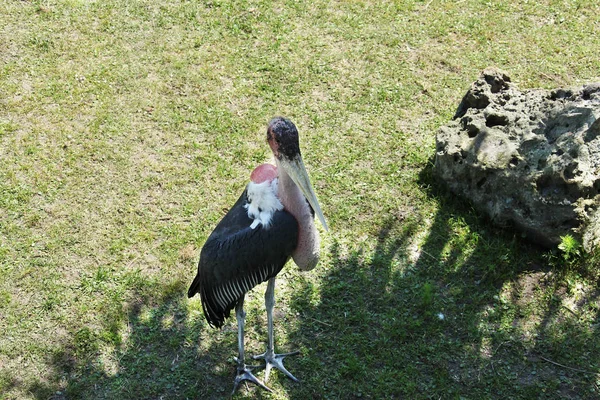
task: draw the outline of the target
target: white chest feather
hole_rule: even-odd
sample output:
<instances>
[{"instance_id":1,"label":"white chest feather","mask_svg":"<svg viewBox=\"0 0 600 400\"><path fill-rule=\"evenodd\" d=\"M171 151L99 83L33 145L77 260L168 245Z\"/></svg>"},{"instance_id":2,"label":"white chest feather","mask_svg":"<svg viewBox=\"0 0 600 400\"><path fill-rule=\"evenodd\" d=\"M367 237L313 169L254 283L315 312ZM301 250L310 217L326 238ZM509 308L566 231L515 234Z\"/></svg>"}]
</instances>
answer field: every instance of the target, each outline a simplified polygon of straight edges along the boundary
<instances>
[{"instance_id":1,"label":"white chest feather","mask_svg":"<svg viewBox=\"0 0 600 400\"><path fill-rule=\"evenodd\" d=\"M283 209L284 207L277 196L277 191L278 179L274 179L271 181L266 181L259 183L250 182L247 186L247 193L248 203L243 206L247 209L248 217L254 220L250 226L254 230L260 222L264 228L268 228L271 222L272 217L275 212Z\"/></svg>"}]
</instances>

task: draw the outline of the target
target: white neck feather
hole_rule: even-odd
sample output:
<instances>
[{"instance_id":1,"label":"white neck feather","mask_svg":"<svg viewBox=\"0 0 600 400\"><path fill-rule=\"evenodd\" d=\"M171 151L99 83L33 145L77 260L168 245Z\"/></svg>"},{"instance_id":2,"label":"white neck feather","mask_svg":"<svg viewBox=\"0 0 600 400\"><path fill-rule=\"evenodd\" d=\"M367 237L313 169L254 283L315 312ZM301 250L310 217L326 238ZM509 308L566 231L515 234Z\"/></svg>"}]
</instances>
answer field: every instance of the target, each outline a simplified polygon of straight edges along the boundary
<instances>
[{"instance_id":1,"label":"white neck feather","mask_svg":"<svg viewBox=\"0 0 600 400\"><path fill-rule=\"evenodd\" d=\"M247 186L247 195L248 203L243 206L247 209L248 217L254 220L250 226L254 230L260 222L265 229L269 228L273 214L284 207L276 195L278 183L278 179L274 179L270 181L268 180L261 183L250 182Z\"/></svg>"}]
</instances>

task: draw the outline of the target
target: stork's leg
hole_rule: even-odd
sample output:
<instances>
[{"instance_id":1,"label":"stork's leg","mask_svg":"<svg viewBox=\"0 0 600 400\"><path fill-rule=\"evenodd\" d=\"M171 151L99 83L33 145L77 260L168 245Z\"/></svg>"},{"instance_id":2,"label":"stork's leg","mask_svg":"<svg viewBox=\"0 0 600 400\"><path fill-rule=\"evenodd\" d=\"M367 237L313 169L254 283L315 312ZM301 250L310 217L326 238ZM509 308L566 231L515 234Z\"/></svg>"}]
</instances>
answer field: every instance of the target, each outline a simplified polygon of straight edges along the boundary
<instances>
[{"instance_id":1,"label":"stork's leg","mask_svg":"<svg viewBox=\"0 0 600 400\"><path fill-rule=\"evenodd\" d=\"M271 278L268 282L267 289L265 293L265 305L267 313L268 333L268 343L265 353L252 357L255 359L264 359L266 363L265 376L265 382L267 382L270 374L271 368L274 367L278 369L291 379L297 382L298 381L283 365L283 359L287 356L299 354L301 352L297 351L288 353L276 354L274 352L273 316L273 310L275 302L274 298L275 278Z\"/></svg>"},{"instance_id":2,"label":"stork's leg","mask_svg":"<svg viewBox=\"0 0 600 400\"><path fill-rule=\"evenodd\" d=\"M251 370L256 367L248 366L245 364L244 341L244 334L245 316L246 314L243 309L244 297L243 294L236 305L236 317L238 325L238 340L239 354L236 359L237 365L237 375L234 382L234 387L232 392L232 396L235 393L242 381L249 381L268 391L273 391L264 384L264 383L254 376Z\"/></svg>"}]
</instances>

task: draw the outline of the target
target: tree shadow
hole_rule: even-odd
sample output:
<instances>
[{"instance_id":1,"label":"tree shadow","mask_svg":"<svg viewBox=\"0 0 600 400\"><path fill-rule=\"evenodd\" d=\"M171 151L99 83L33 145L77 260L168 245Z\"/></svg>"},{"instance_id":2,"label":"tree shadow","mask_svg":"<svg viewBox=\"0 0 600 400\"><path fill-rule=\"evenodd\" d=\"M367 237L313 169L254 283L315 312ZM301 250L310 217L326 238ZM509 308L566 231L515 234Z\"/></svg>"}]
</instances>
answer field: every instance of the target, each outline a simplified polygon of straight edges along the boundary
<instances>
[{"instance_id":1,"label":"tree shadow","mask_svg":"<svg viewBox=\"0 0 600 400\"><path fill-rule=\"evenodd\" d=\"M96 330L121 338L111 345L91 333L82 334L78 332L92 332L86 327L74 334L71 341L48 357L47 368L51 370L50 379L27 384L0 376L6 389L15 386L24 387L33 398L46 400L79 399L221 399L231 397L236 368L233 357L237 355L237 323L234 316L228 319L222 329L213 329L207 324L201 311L199 299L195 299L197 305L190 307L186 293L190 281L177 280L159 285L146 293L142 282L134 300L123 306L123 315L115 315L114 311L108 310L100 319L105 328ZM266 339L266 324L263 308L247 307L246 349L249 354L257 354L263 350ZM271 398L270 394L250 384L243 384L236 394L235 398ZM262 299L262 295L257 292L252 295ZM160 293L157 297L148 293Z\"/></svg>"},{"instance_id":2,"label":"tree shadow","mask_svg":"<svg viewBox=\"0 0 600 400\"><path fill-rule=\"evenodd\" d=\"M290 334L290 341L300 344L305 351L298 375L306 380L300 385L291 387L288 392L290 398L559 398L585 399L600 396L597 380L600 372L600 343L597 338L599 314L599 290L591 290L570 294L555 270L546 266L541 250L509 232L494 229L466 204L447 196L434 182L430 167L422 171L420 183L439 204L439 209L428 223L426 216L416 214L400 219L390 217L380 229L376 248L368 253L359 247L344 252L337 242L330 247L333 269L322 281L319 302L311 301L316 289L306 280L295 290L291 307L300 317L298 329Z\"/></svg>"},{"instance_id":3,"label":"tree shadow","mask_svg":"<svg viewBox=\"0 0 600 400\"><path fill-rule=\"evenodd\" d=\"M302 381L296 384L275 371L270 386L277 391L273 395L254 387L241 388L235 398L390 398L597 398L600 351L598 337L600 290L584 291L564 284L557 272L546 266L539 250L506 231L494 230L466 204L445 195L434 183L430 169L423 170L420 183L440 207L432 217L417 210L389 217L380 228L373 250L356 245L348 249L334 240L330 248L331 269L316 283L300 274L294 281L284 318L277 318L276 324L288 334L286 341L301 349L303 355L287 360L287 367ZM231 360L237 350L235 318L230 319L223 330L209 329L199 309L191 312L185 293L189 281L162 283L149 294L141 288L119 317L109 312L101 318L109 333L122 338L110 348L85 348L85 337L76 337L47 363L55 378L53 382L38 382L28 387L34 399L214 399L230 397L235 368ZM264 310L248 309L248 353L262 347L266 337ZM114 318L124 318L126 329L122 330Z\"/></svg>"},{"instance_id":4,"label":"tree shadow","mask_svg":"<svg viewBox=\"0 0 600 400\"><path fill-rule=\"evenodd\" d=\"M200 314L193 316L189 314L188 299L184 294L189 282L175 281L161 286L159 297L153 297L140 291L125 308L126 331L113 332L123 338L113 347L102 345L91 348L82 347L80 338L75 335L72 343L65 343L64 347L51 356L48 365L56 378L51 382L37 382L29 386L28 392L38 399L218 399L229 396L233 380L233 365L225 355L234 354L235 347L229 347L235 336L230 329L219 333L228 340L215 340L206 345L201 342L208 328ZM101 319L107 327L118 326L111 321L114 313L108 313ZM88 355L81 355L85 351L90 351Z\"/></svg>"}]
</instances>

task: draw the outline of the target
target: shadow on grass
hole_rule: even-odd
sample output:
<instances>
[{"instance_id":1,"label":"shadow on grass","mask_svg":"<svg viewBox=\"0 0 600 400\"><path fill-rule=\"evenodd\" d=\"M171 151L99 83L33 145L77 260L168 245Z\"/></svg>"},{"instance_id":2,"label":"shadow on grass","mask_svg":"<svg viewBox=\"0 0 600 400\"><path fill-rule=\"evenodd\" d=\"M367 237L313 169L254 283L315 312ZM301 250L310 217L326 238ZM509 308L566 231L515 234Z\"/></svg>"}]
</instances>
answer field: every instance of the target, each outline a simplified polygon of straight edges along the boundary
<instances>
[{"instance_id":1,"label":"shadow on grass","mask_svg":"<svg viewBox=\"0 0 600 400\"><path fill-rule=\"evenodd\" d=\"M242 389L236 397L305 399L310 398L563 398L580 399L597 398L600 351L598 336L599 291L571 293L552 270L546 268L538 250L503 232L493 231L467 207L431 190L440 207L435 216L421 216L417 210L400 218L391 218L380 228L375 250L366 251L356 248L345 251L336 243L330 248L332 269L317 289L307 280L300 280L288 305L298 318L286 328L289 342L302 350L302 356L290 359L287 366L302 381L297 385L274 371L275 396L254 388ZM53 359L56 379L65 390L57 392L54 385L42 383L29 387L35 398L103 399L208 399L228 397L235 370L230 360L237 350L235 331L227 332L206 346L201 342L203 335L220 332L207 329L200 316L189 316L185 291L189 282L176 282L153 291L161 296L143 294L124 311L128 329L112 352L83 364L74 352L87 349L71 344ZM430 171L425 170L421 184L433 187ZM108 313L103 320L110 331L116 325ZM265 330L258 326L255 331L264 341ZM424 238L419 237L425 225L430 226ZM319 301L313 301L317 290Z\"/></svg>"},{"instance_id":2,"label":"shadow on grass","mask_svg":"<svg viewBox=\"0 0 600 400\"><path fill-rule=\"evenodd\" d=\"M28 391L39 399L213 399L225 397L231 388L233 368L226 358L233 351L228 340L216 341L205 351L199 351L200 336L207 327L200 318L193 319L194 323L189 324L191 318L188 314L187 297L183 296L189 282L174 282L160 287L161 296L153 297L141 293L133 303L128 304L125 314L120 316L106 315L103 321L110 330L114 325L112 317L124 319L127 325L126 332L114 333L122 338L110 352L100 346L88 344L94 348L86 348L85 342L79 333L74 335L73 343L67 343L62 351L54 355L51 365L62 388L40 382L31 386ZM89 350L92 354L86 357L78 353ZM89 339L88 343L97 343L102 341Z\"/></svg>"},{"instance_id":3,"label":"shadow on grass","mask_svg":"<svg viewBox=\"0 0 600 400\"><path fill-rule=\"evenodd\" d=\"M424 239L417 248L414 239L424 222L424 216L412 215L401 220L391 219L380 230L376 249L367 255L358 248L345 255L335 243L331 250L334 268L323 280L319 305L310 302L314 289L307 281L296 293L290 307L300 315L299 329L291 334L290 341L301 345L307 351L299 361L303 383L290 389L289 398L565 398L578 399L599 398L600 343L597 339L599 292L568 294L554 271L544 267L541 251L504 232L493 231L468 208L433 191L440 207ZM421 184L433 186L431 171L424 171ZM572 297L578 299L571 312L564 310Z\"/></svg>"}]
</instances>

